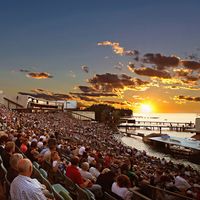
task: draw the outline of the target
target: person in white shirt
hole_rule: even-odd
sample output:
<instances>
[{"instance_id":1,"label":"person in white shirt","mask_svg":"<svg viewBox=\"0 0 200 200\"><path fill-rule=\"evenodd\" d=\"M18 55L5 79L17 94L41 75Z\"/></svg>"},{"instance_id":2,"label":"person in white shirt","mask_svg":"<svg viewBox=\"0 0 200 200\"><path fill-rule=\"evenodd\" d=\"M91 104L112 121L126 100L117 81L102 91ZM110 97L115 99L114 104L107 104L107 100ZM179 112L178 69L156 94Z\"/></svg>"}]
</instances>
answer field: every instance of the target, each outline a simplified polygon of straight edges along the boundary
<instances>
[{"instance_id":1,"label":"person in white shirt","mask_svg":"<svg viewBox=\"0 0 200 200\"><path fill-rule=\"evenodd\" d=\"M30 178L33 168L31 161L28 159L22 159L18 161L18 169L19 175L13 180L11 184L10 191L11 200L30 200L28 199L35 200L47 200L46 196L45 198L45 193L48 192L45 187L45 186L40 183L37 179L34 179Z\"/></svg>"},{"instance_id":2,"label":"person in white shirt","mask_svg":"<svg viewBox=\"0 0 200 200\"><path fill-rule=\"evenodd\" d=\"M119 175L117 178L116 182L113 183L111 189L112 192L119 196L124 200L131 200L132 194L133 193L128 190L128 189L130 185L130 181L128 177L129 176L123 175Z\"/></svg>"},{"instance_id":3,"label":"person in white shirt","mask_svg":"<svg viewBox=\"0 0 200 200\"><path fill-rule=\"evenodd\" d=\"M183 192L190 188L191 188L191 186L186 179L185 180L183 173L182 175L176 176L175 179L175 184L176 188L177 188L181 191Z\"/></svg>"},{"instance_id":4,"label":"person in white shirt","mask_svg":"<svg viewBox=\"0 0 200 200\"><path fill-rule=\"evenodd\" d=\"M43 146L43 138L40 138L38 142L37 141L37 146L39 150L41 150Z\"/></svg>"},{"instance_id":5,"label":"person in white shirt","mask_svg":"<svg viewBox=\"0 0 200 200\"><path fill-rule=\"evenodd\" d=\"M102 166L99 162L97 165L96 160L93 160L90 164L91 168L90 166L89 172L96 178L100 175L100 172L102 168Z\"/></svg>"},{"instance_id":6,"label":"person in white shirt","mask_svg":"<svg viewBox=\"0 0 200 200\"><path fill-rule=\"evenodd\" d=\"M85 147L83 146L82 145L79 149L79 155L83 155L83 154L85 151Z\"/></svg>"}]
</instances>

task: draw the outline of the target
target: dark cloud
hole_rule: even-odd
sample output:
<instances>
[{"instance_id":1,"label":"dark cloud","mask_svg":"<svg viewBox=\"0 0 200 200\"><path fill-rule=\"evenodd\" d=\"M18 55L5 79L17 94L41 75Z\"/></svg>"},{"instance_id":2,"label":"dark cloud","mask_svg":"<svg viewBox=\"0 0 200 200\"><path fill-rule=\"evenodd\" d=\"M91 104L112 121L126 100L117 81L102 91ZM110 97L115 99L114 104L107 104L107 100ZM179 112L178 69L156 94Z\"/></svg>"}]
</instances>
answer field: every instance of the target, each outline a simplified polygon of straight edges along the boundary
<instances>
[{"instance_id":1,"label":"dark cloud","mask_svg":"<svg viewBox=\"0 0 200 200\"><path fill-rule=\"evenodd\" d=\"M58 93L54 93L53 96L58 99L61 100L71 99L71 96L67 94Z\"/></svg>"},{"instance_id":2,"label":"dark cloud","mask_svg":"<svg viewBox=\"0 0 200 200\"><path fill-rule=\"evenodd\" d=\"M24 72L27 73L31 71L27 69L26 69L19 69L20 72Z\"/></svg>"},{"instance_id":3,"label":"dark cloud","mask_svg":"<svg viewBox=\"0 0 200 200\"><path fill-rule=\"evenodd\" d=\"M183 60L181 62L184 67L189 69L196 70L200 70L200 62L195 61Z\"/></svg>"},{"instance_id":4,"label":"dark cloud","mask_svg":"<svg viewBox=\"0 0 200 200\"><path fill-rule=\"evenodd\" d=\"M88 86L78 86L78 87L81 91L85 93L97 91L93 88Z\"/></svg>"},{"instance_id":5,"label":"dark cloud","mask_svg":"<svg viewBox=\"0 0 200 200\"><path fill-rule=\"evenodd\" d=\"M27 74L27 78L28 77L36 79L42 79L53 78L53 76L46 72L31 72Z\"/></svg>"},{"instance_id":6,"label":"dark cloud","mask_svg":"<svg viewBox=\"0 0 200 200\"><path fill-rule=\"evenodd\" d=\"M139 55L139 51L135 50L131 51L133 50L126 50L125 52L124 50L124 55L127 56L138 56Z\"/></svg>"},{"instance_id":7,"label":"dark cloud","mask_svg":"<svg viewBox=\"0 0 200 200\"><path fill-rule=\"evenodd\" d=\"M164 87L168 89L176 90L180 89L180 87L176 85L172 85Z\"/></svg>"},{"instance_id":8,"label":"dark cloud","mask_svg":"<svg viewBox=\"0 0 200 200\"><path fill-rule=\"evenodd\" d=\"M195 76L186 76L186 79L189 81L195 81L195 82L199 80L199 77Z\"/></svg>"},{"instance_id":9,"label":"dark cloud","mask_svg":"<svg viewBox=\"0 0 200 200\"><path fill-rule=\"evenodd\" d=\"M89 73L89 69L87 65L82 65L81 68L84 72Z\"/></svg>"},{"instance_id":10,"label":"dark cloud","mask_svg":"<svg viewBox=\"0 0 200 200\"><path fill-rule=\"evenodd\" d=\"M187 58L188 59L198 61L199 60L199 56L198 55L193 53L193 54L188 55Z\"/></svg>"},{"instance_id":11,"label":"dark cloud","mask_svg":"<svg viewBox=\"0 0 200 200\"><path fill-rule=\"evenodd\" d=\"M158 67L157 68L161 70L161 69L165 69L165 67L175 67L179 65L180 61L180 59L178 57L174 56L167 56L161 55L159 52L158 54L148 53L149 54L145 54L143 58L143 62L147 63L154 64Z\"/></svg>"},{"instance_id":12,"label":"dark cloud","mask_svg":"<svg viewBox=\"0 0 200 200\"><path fill-rule=\"evenodd\" d=\"M112 92L116 90L122 90L126 88L133 89L139 89L139 87L145 86L150 82L140 80L140 79L133 78L124 74L120 75L107 73L103 74L97 74L92 78L87 81L92 85L92 87L105 92Z\"/></svg>"},{"instance_id":13,"label":"dark cloud","mask_svg":"<svg viewBox=\"0 0 200 200\"><path fill-rule=\"evenodd\" d=\"M42 93L41 94L37 93L38 94L33 93L23 92L19 92L19 94L24 95L33 96L31 97L42 99L49 100L53 100L51 101L56 100L58 99L55 98L51 95L46 94Z\"/></svg>"},{"instance_id":14,"label":"dark cloud","mask_svg":"<svg viewBox=\"0 0 200 200\"><path fill-rule=\"evenodd\" d=\"M32 89L31 92L38 93L51 94L52 94L52 92L44 89L38 88L36 89Z\"/></svg>"},{"instance_id":15,"label":"dark cloud","mask_svg":"<svg viewBox=\"0 0 200 200\"><path fill-rule=\"evenodd\" d=\"M106 100L108 101L101 101L101 103L105 104L114 105L125 106L128 104L125 102L112 101Z\"/></svg>"},{"instance_id":16,"label":"dark cloud","mask_svg":"<svg viewBox=\"0 0 200 200\"><path fill-rule=\"evenodd\" d=\"M69 93L72 95L81 96L85 96L100 97L110 97L119 96L117 94L111 93L96 93L98 92L92 93L71 93L73 92Z\"/></svg>"},{"instance_id":17,"label":"dark cloud","mask_svg":"<svg viewBox=\"0 0 200 200\"><path fill-rule=\"evenodd\" d=\"M24 95L28 95L36 98L48 100L54 101L57 100L67 100L71 99L71 96L67 94L58 93L54 93L46 90L40 89L35 89L30 91L32 91L32 93L26 92L19 92L19 94Z\"/></svg>"},{"instance_id":18,"label":"dark cloud","mask_svg":"<svg viewBox=\"0 0 200 200\"><path fill-rule=\"evenodd\" d=\"M137 62L140 60L139 56L135 56L134 60Z\"/></svg>"},{"instance_id":19,"label":"dark cloud","mask_svg":"<svg viewBox=\"0 0 200 200\"><path fill-rule=\"evenodd\" d=\"M178 96L174 97L178 100L183 100L196 102L200 102L200 97L194 97L179 95L181 96Z\"/></svg>"},{"instance_id":20,"label":"dark cloud","mask_svg":"<svg viewBox=\"0 0 200 200\"><path fill-rule=\"evenodd\" d=\"M94 98L90 98L86 96L79 96L79 99L84 101L91 102L99 102Z\"/></svg>"},{"instance_id":21,"label":"dark cloud","mask_svg":"<svg viewBox=\"0 0 200 200\"><path fill-rule=\"evenodd\" d=\"M163 70L158 70L147 67L142 67L144 68L134 69L134 72L139 75L154 77L163 78L167 78L167 79L171 78L171 77L170 73L167 72Z\"/></svg>"}]
</instances>

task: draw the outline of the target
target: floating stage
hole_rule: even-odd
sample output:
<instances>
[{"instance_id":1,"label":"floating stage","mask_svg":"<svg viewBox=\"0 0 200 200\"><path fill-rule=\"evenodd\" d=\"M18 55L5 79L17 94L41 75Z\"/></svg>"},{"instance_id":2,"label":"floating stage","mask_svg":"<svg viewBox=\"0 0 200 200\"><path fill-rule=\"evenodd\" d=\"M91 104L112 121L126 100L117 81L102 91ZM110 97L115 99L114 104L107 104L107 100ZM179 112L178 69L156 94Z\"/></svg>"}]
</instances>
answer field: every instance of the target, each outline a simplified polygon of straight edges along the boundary
<instances>
[{"instance_id":1,"label":"floating stage","mask_svg":"<svg viewBox=\"0 0 200 200\"><path fill-rule=\"evenodd\" d=\"M172 145L180 146L191 149L195 150L200 151L200 141L189 138L185 139L187 138L182 138L171 136L167 137L164 135L162 136L149 138L149 140L161 143Z\"/></svg>"},{"instance_id":2,"label":"floating stage","mask_svg":"<svg viewBox=\"0 0 200 200\"><path fill-rule=\"evenodd\" d=\"M200 141L198 140L193 139L189 138L182 138L166 135L160 135L162 136L154 137L149 137L148 139L152 145L162 148L162 147L169 153L176 155L182 155L182 156L187 158L193 162L200 164Z\"/></svg>"}]
</instances>

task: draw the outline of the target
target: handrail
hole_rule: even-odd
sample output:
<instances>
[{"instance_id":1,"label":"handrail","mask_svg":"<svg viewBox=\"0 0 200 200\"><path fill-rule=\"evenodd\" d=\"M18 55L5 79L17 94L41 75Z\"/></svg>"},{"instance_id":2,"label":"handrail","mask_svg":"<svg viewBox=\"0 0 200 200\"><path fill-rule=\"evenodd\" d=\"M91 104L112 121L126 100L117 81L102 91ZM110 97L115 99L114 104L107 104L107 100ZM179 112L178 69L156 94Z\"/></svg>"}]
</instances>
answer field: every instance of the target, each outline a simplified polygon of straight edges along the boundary
<instances>
[{"instance_id":1,"label":"handrail","mask_svg":"<svg viewBox=\"0 0 200 200\"><path fill-rule=\"evenodd\" d=\"M75 111L67 110L67 112L71 112L69 113L79 116L81 118L82 117L88 119L92 121L96 121L92 118L78 113L75 113Z\"/></svg>"},{"instance_id":2,"label":"handrail","mask_svg":"<svg viewBox=\"0 0 200 200\"><path fill-rule=\"evenodd\" d=\"M155 200L157 200L157 194L158 196L161 195L167 195L165 194L176 197L177 200L194 200L191 198L178 193L172 192L168 190L167 190L157 187L150 185L147 186L152 190L152 194L151 198ZM161 193L156 193L159 191Z\"/></svg>"},{"instance_id":3,"label":"handrail","mask_svg":"<svg viewBox=\"0 0 200 200\"><path fill-rule=\"evenodd\" d=\"M8 101L13 104L15 104L15 105L20 107L22 108L24 107L20 104L16 102L15 102L12 100L5 97L2 97L7 101Z\"/></svg>"},{"instance_id":4,"label":"handrail","mask_svg":"<svg viewBox=\"0 0 200 200\"><path fill-rule=\"evenodd\" d=\"M132 199L137 200L152 200L152 199L144 195L137 191L133 190L131 190L132 194Z\"/></svg>"}]
</instances>

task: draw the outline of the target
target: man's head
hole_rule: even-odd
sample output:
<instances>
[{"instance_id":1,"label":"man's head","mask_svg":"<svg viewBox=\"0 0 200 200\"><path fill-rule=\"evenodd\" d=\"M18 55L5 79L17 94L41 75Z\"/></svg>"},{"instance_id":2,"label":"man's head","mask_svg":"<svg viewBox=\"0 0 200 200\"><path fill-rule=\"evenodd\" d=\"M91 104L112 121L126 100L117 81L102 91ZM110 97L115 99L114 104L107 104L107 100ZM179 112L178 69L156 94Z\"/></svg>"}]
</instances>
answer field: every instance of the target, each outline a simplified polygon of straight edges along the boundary
<instances>
[{"instance_id":1,"label":"man's head","mask_svg":"<svg viewBox=\"0 0 200 200\"><path fill-rule=\"evenodd\" d=\"M79 158L77 156L73 156L75 157L72 157L70 161L72 165L78 166L79 162Z\"/></svg>"},{"instance_id":2,"label":"man's head","mask_svg":"<svg viewBox=\"0 0 200 200\"><path fill-rule=\"evenodd\" d=\"M18 170L19 174L30 177L32 173L33 168L32 163L29 159L20 159L18 162L17 168Z\"/></svg>"}]
</instances>

